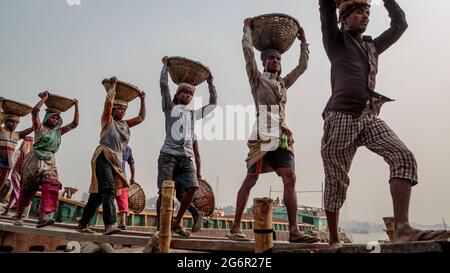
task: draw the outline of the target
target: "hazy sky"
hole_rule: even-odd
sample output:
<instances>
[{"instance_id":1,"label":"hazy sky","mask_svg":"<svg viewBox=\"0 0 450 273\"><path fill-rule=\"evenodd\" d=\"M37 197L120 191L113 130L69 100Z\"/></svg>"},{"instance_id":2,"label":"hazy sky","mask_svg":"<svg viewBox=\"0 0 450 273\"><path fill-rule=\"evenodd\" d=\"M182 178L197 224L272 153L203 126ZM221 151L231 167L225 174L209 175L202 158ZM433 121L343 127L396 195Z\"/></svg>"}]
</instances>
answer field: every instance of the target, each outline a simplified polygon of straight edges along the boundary
<instances>
[{"instance_id":1,"label":"hazy sky","mask_svg":"<svg viewBox=\"0 0 450 273\"><path fill-rule=\"evenodd\" d=\"M160 102L159 79L162 57L179 55L198 60L210 67L214 75L220 107L224 108L228 105L252 105L253 101L245 71L241 44L243 19L266 13L281 12L296 17L304 28L311 50L309 68L290 90L287 107L287 123L294 133L297 175L297 191L320 190L324 177L320 151L323 124L321 113L330 95L330 66L321 42L318 0L280 0L276 1L256 0L239 1L175 0L81 0L81 6L69 6L65 0L0 0L0 81L2 85L0 95L34 105L38 99L37 94L45 90L80 100L81 122L77 129L64 137L56 159L63 185L79 187L78 199L87 190L90 182L90 159L99 139L101 114L105 93L100 81L105 77L116 75L122 80L133 83L147 92L147 119L141 126L133 128L130 145L134 150L138 181L149 195L156 194L157 160L164 137L164 125ZM402 39L380 57L377 91L396 100L383 106L381 116L396 132L415 154L419 165L419 185L413 189L410 213L412 222L425 223L440 223L443 216L450 222L450 175L449 171L450 97L448 85L450 55L447 51L450 47L450 3L445 0L397 0L407 14L409 28ZM388 184L389 170L382 158L361 148L356 156L350 173L351 184L342 214L343 219L380 222L382 217L392 215L392 205ZM235 205L236 194L245 175L246 141L211 141L201 140L200 145L203 162L203 175L215 187L219 176L217 198L220 205ZM389 19L383 6L375 5L372 9L371 22L367 33L376 37L389 26ZM282 184L275 174L262 175L249 198L268 196L270 186L275 190L282 190ZM299 45L297 41L283 57L283 71L287 72L297 64ZM321 206L321 194L298 194L299 204ZM127 117L138 113L138 100L130 106ZM196 94L207 100L207 87L202 85ZM72 121L73 109L63 115L65 122ZM31 119L23 119L20 128L31 125Z\"/></svg>"}]
</instances>

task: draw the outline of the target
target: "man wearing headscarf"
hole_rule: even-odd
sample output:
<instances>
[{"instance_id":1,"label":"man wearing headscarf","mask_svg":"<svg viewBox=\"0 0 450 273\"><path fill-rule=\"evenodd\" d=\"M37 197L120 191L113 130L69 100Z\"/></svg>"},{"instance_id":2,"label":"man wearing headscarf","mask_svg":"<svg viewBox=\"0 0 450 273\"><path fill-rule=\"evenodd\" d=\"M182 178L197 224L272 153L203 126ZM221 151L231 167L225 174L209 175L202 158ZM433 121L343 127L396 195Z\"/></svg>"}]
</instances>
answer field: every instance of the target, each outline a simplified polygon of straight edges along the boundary
<instances>
[{"instance_id":1,"label":"man wearing headscarf","mask_svg":"<svg viewBox=\"0 0 450 273\"><path fill-rule=\"evenodd\" d=\"M255 57L252 40L252 20L247 18L244 22L244 32L242 43L247 73L256 108L257 119L256 126L248 142L249 152L246 160L247 166L247 174L237 194L236 209L234 223L227 237L233 240L248 240L241 230L241 219L250 194L251 189L255 186L260 174L275 171L282 179L284 186L284 200L287 208L290 231L289 241L295 243L311 243L319 240L300 231L297 224L297 200L295 188L296 182L292 133L287 126L286 122L285 109L287 98L287 91L307 69L309 57L308 45L302 27L299 31L298 38L301 42L299 63L286 77L281 77L281 53L275 49L266 49L261 54L261 59L264 69L263 73L259 72Z\"/></svg>"},{"instance_id":2,"label":"man wearing headscarf","mask_svg":"<svg viewBox=\"0 0 450 273\"><path fill-rule=\"evenodd\" d=\"M5 113L0 113L0 192L4 186L7 182L10 173L13 168L13 162L12 157L15 151L17 145L20 139L22 139L31 133L33 130L31 127L19 132L15 131L20 121L20 117L16 115ZM2 109L3 105L4 98L0 96L0 109Z\"/></svg>"},{"instance_id":3,"label":"man wearing headscarf","mask_svg":"<svg viewBox=\"0 0 450 273\"><path fill-rule=\"evenodd\" d=\"M33 127L35 135L35 141L33 145L33 149L25 161L23 168L21 182L21 188L18 201L16 219L15 225L23 225L23 212L25 208L29 206L34 196L39 189L41 192L41 196L39 208L39 217L37 227L40 228L54 223L53 214L57 209L59 191L62 187L61 183L59 180L55 159L55 155L59 149L61 142L61 136L69 132L77 127L79 123L79 114L78 101L74 99L75 110L73 120L70 124L63 126L63 121L61 117L61 111L57 109L47 108L45 116L41 124L39 116L40 109L47 99L50 94L46 90L42 95L40 100L33 109L32 113Z\"/></svg>"},{"instance_id":4,"label":"man wearing headscarf","mask_svg":"<svg viewBox=\"0 0 450 273\"><path fill-rule=\"evenodd\" d=\"M115 76L111 78L103 80L102 83L107 93L101 118L101 129L99 146L95 150L91 163L92 172L91 183L89 190L90 195L77 228L79 232L93 233L88 227L98 207L102 204L103 212L103 221L105 226L104 235L109 235L121 232L116 226L116 210L114 202L115 196L123 194L121 188L128 188L129 184L123 173L122 166L122 161L123 153L129 142L131 132L130 128L134 127L142 123L145 119L146 114L145 101L145 92L140 93L140 111L138 116L128 120L123 120L128 106L128 102L116 99L116 87L118 80Z\"/></svg>"},{"instance_id":5,"label":"man wearing headscarf","mask_svg":"<svg viewBox=\"0 0 450 273\"><path fill-rule=\"evenodd\" d=\"M406 15L395 0L382 0L391 20L390 28L374 39L370 36L363 36L369 23L370 5L369 0L319 0L323 39L325 50L331 63L331 78L332 94L323 112L324 124L324 132L321 151L325 173L325 185L324 202L330 234L330 246L340 247L338 232L339 222L339 211L344 203L349 183L348 173L353 159L358 147L363 146L383 157L390 167L390 188L393 201L395 223L394 242L427 240L443 236L446 232L425 232L413 229L409 224L408 213L411 188L418 183L417 164L414 155L387 124L378 117L382 105L392 100L375 92L376 76L378 69L378 56L395 43L407 29ZM339 8L339 20L335 9ZM341 28L337 27L340 22Z\"/></svg>"},{"instance_id":6,"label":"man wearing headscarf","mask_svg":"<svg viewBox=\"0 0 450 273\"><path fill-rule=\"evenodd\" d=\"M217 93L213 81L212 75L207 80L209 91L209 103L201 108L196 110L190 109L188 105L190 104L196 89L192 84L184 83L179 84L173 99L171 97L168 81L168 58L164 57L162 61L163 65L160 78L160 84L162 100L162 107L165 117L165 124L166 136L158 160L158 176L157 180L158 192L157 209L158 227L159 229L159 209L161 205L161 195L162 185L165 180L170 180L175 181L176 198L181 202L180 207L173 225L173 232L184 237L188 237L191 235L182 225L183 216L187 209L192 215L194 220L192 231L196 233L201 227L203 215L192 203L195 193L198 188L198 184L196 173L194 144L195 138L194 126L195 122L209 115L215 108L217 104Z\"/></svg>"}]
</instances>

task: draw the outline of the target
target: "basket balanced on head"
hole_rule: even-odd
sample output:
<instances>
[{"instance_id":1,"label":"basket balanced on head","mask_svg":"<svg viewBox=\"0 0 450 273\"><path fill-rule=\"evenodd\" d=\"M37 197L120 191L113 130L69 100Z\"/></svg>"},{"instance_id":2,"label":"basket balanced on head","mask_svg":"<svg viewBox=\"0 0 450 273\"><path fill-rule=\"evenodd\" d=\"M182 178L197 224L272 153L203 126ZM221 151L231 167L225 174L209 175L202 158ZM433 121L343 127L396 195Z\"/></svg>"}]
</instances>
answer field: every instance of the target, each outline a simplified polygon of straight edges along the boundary
<instances>
[{"instance_id":1,"label":"basket balanced on head","mask_svg":"<svg viewBox=\"0 0 450 273\"><path fill-rule=\"evenodd\" d=\"M122 81L118 81L116 85L116 93L115 100L119 100L127 102L131 102L132 101L143 93L138 87L128 83Z\"/></svg>"},{"instance_id":2,"label":"basket balanced on head","mask_svg":"<svg viewBox=\"0 0 450 273\"><path fill-rule=\"evenodd\" d=\"M26 104L7 99L4 99L2 109L1 109L4 114L9 115L13 115L21 117L28 116L26 115L30 114L33 108L30 106Z\"/></svg>"},{"instance_id":3,"label":"basket balanced on head","mask_svg":"<svg viewBox=\"0 0 450 273\"><path fill-rule=\"evenodd\" d=\"M176 84L185 83L191 84L191 85L195 86L199 85L208 79L211 75L210 70L205 66L199 62L195 61L182 57L168 57L168 70L173 82Z\"/></svg>"},{"instance_id":4,"label":"basket balanced on head","mask_svg":"<svg viewBox=\"0 0 450 273\"><path fill-rule=\"evenodd\" d=\"M265 14L252 18L252 38L254 47L261 52L270 49L275 49L282 54L289 50L299 33L301 27L298 21L294 18L285 14L274 13L272 14Z\"/></svg>"},{"instance_id":5,"label":"basket balanced on head","mask_svg":"<svg viewBox=\"0 0 450 273\"><path fill-rule=\"evenodd\" d=\"M57 109L58 110L62 112L65 112L71 108L74 104L74 100L54 94L49 94L48 99L45 101L45 105L49 108ZM43 93L39 93L39 97L42 97Z\"/></svg>"}]
</instances>

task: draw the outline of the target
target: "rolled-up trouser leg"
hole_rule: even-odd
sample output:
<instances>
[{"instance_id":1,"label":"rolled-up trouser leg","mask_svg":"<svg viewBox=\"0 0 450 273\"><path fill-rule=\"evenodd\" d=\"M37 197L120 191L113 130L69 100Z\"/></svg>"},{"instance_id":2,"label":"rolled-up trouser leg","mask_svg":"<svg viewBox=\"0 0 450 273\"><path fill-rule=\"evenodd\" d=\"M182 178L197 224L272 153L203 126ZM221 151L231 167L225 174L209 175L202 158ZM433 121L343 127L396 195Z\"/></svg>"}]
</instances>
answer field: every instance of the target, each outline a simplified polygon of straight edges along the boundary
<instances>
[{"instance_id":1,"label":"rolled-up trouser leg","mask_svg":"<svg viewBox=\"0 0 450 273\"><path fill-rule=\"evenodd\" d=\"M368 149L383 157L390 167L390 181L394 178L399 178L407 180L414 186L418 183L417 164L414 155L387 124L382 120L377 118L371 122L367 129L364 133L365 145Z\"/></svg>"}]
</instances>

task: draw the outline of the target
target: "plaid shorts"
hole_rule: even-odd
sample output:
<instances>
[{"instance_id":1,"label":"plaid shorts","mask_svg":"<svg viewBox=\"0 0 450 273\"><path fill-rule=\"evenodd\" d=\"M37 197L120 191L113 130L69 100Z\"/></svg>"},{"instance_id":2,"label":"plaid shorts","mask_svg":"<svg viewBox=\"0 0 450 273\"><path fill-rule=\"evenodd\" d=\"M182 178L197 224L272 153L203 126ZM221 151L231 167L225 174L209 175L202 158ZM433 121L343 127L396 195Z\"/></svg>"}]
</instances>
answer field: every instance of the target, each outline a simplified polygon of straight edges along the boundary
<instances>
[{"instance_id":1,"label":"plaid shorts","mask_svg":"<svg viewBox=\"0 0 450 273\"><path fill-rule=\"evenodd\" d=\"M322 139L321 152L325 174L325 182L324 205L326 210L334 212L339 211L345 201L347 189L349 185L349 179L348 174L353 159L358 147L363 146L383 157L390 167L390 179L396 178L400 178L409 180L412 186L417 185L417 164L413 154L386 123L377 117L376 113L365 112L359 117L355 117L349 114L338 112L327 112L324 116L325 120L324 125L324 134Z\"/></svg>"}]
</instances>

